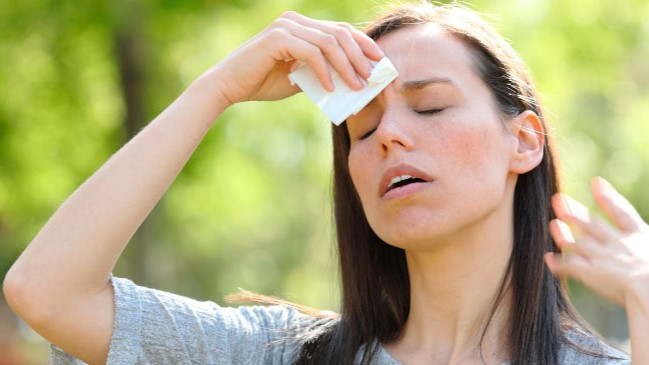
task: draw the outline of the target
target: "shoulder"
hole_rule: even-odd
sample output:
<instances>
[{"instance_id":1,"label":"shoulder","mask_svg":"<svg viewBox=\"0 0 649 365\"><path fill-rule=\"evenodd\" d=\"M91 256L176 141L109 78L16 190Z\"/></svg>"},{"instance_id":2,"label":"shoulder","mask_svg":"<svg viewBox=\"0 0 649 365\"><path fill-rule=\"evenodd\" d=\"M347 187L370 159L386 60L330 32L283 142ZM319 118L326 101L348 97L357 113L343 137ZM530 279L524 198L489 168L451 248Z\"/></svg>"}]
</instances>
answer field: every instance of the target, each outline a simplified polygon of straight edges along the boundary
<instances>
[{"instance_id":1,"label":"shoulder","mask_svg":"<svg viewBox=\"0 0 649 365\"><path fill-rule=\"evenodd\" d=\"M109 355L109 364L162 363L265 363L281 364L288 363L296 350L296 339L313 323L313 318L303 314L294 308L283 306L257 306L223 307L211 301L200 301L171 293L136 285L128 279L111 278L115 294L115 317ZM68 355L53 347L53 364L73 364Z\"/></svg>"},{"instance_id":2,"label":"shoulder","mask_svg":"<svg viewBox=\"0 0 649 365\"><path fill-rule=\"evenodd\" d=\"M118 315L116 320L122 320L132 327L133 323L132 318L156 314L163 318L167 316L172 316L176 319L198 320L210 323L217 322L225 329L241 328L245 330L256 328L271 328L276 329L292 327L301 327L302 322L309 322L312 318L291 307L278 305L268 306L251 306L225 307L210 301L202 301L167 292L136 285L128 279L113 278L112 281L115 292L115 307Z\"/></svg>"},{"instance_id":3,"label":"shoulder","mask_svg":"<svg viewBox=\"0 0 649 365\"><path fill-rule=\"evenodd\" d=\"M312 317L306 315L291 307L282 305L225 307L211 301L201 301L167 292L136 285L128 279L113 278L113 285L115 289L116 327L133 327L134 323L143 321L150 324L156 324L160 321L173 323L174 327L187 326L191 329L201 333L208 329L217 333L225 331L230 338L235 334L242 336L254 334L272 336L283 331L302 331L305 326L313 321Z\"/></svg>"},{"instance_id":4,"label":"shoulder","mask_svg":"<svg viewBox=\"0 0 649 365\"><path fill-rule=\"evenodd\" d=\"M627 365L631 364L629 356L626 352L616 348L606 342L598 336L581 329L571 329L565 332L563 344L559 356L559 363L569 365L569 364L602 365Z\"/></svg>"}]
</instances>

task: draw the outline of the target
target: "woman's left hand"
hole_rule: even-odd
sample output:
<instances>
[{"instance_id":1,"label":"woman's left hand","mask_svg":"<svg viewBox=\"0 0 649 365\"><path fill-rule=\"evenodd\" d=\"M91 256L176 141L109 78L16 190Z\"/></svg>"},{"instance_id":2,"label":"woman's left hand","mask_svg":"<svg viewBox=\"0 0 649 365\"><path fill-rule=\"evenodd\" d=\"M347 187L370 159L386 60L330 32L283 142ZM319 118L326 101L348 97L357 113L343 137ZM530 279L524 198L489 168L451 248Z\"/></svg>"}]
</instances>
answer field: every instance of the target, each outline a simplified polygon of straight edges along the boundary
<instances>
[{"instance_id":1,"label":"woman's left hand","mask_svg":"<svg viewBox=\"0 0 649 365\"><path fill-rule=\"evenodd\" d=\"M649 227L632 205L605 180L599 177L594 179L591 184L592 193L597 203L614 224L614 226L592 214L586 207L564 194L558 194L553 197L552 204L558 219L552 221L550 225L551 234L556 243L564 254L546 253L545 260L553 275L566 275L579 281L592 290L603 297L625 307L630 304L628 300L638 300L645 301L645 306L649 301ZM573 237L569 224L576 233Z\"/></svg>"}]
</instances>

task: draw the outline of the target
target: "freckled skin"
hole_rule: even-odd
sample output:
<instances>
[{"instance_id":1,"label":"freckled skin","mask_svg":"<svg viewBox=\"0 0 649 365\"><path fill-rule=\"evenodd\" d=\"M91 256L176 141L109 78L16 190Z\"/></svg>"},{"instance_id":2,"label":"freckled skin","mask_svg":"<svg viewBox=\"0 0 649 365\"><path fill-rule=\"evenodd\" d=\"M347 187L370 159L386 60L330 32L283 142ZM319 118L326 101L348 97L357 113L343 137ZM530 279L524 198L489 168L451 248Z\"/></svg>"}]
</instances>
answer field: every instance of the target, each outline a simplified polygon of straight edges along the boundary
<instances>
[{"instance_id":1,"label":"freckled skin","mask_svg":"<svg viewBox=\"0 0 649 365\"><path fill-rule=\"evenodd\" d=\"M508 121L497 110L492 95L475 70L470 52L462 42L432 25L407 27L384 36L377 42L399 71L400 76L360 113L348 119L347 124L352 143L349 156L349 166L352 179L360 197L364 211L373 230L386 242L405 249L432 250L446 243L479 239L486 236L502 235L503 227L511 226L513 192L517 176L510 168L512 156L517 147L516 139L506 128ZM399 163L407 163L431 175L435 180L424 188L404 197L390 200L382 199L379 193L380 181L385 170ZM429 79L435 77L449 79L451 83L436 83L421 89L404 91L401 87L405 81ZM419 115L418 111L440 107L442 112ZM356 138L375 128L374 132L361 141Z\"/></svg>"}]
</instances>

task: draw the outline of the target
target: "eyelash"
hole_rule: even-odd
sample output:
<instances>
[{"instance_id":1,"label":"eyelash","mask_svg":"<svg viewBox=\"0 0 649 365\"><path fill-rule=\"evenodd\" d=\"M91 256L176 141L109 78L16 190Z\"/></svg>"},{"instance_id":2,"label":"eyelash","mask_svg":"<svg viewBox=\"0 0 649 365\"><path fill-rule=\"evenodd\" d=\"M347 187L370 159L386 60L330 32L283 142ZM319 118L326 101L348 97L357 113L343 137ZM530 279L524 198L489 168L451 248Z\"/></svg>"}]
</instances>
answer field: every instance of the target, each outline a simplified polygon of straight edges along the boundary
<instances>
[{"instance_id":1,"label":"eyelash","mask_svg":"<svg viewBox=\"0 0 649 365\"><path fill-rule=\"evenodd\" d=\"M377 128L372 128L372 129L362 135L358 137L357 138L358 142L359 141L363 140L369 137L376 129Z\"/></svg>"},{"instance_id":2,"label":"eyelash","mask_svg":"<svg viewBox=\"0 0 649 365\"><path fill-rule=\"evenodd\" d=\"M433 115L443 111L445 109L441 108L436 108L438 109L431 109L419 111L414 111L418 114L423 115ZM372 129L360 136L356 138L359 141L363 140L369 137L376 129L377 128L372 128Z\"/></svg>"},{"instance_id":3,"label":"eyelash","mask_svg":"<svg viewBox=\"0 0 649 365\"><path fill-rule=\"evenodd\" d=\"M427 109L429 110L416 111L417 114L423 115L427 115L436 114L443 111L445 109L441 108L436 108L438 109Z\"/></svg>"}]
</instances>

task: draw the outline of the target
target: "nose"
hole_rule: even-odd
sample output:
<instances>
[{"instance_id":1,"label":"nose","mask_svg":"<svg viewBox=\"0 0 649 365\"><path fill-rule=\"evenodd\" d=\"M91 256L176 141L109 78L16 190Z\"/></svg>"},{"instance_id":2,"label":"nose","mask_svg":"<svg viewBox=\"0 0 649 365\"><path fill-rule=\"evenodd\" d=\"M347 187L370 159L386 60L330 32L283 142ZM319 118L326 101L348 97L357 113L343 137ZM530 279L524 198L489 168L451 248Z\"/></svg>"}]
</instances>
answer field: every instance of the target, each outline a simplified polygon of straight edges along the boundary
<instances>
[{"instance_id":1,"label":"nose","mask_svg":"<svg viewBox=\"0 0 649 365\"><path fill-rule=\"evenodd\" d=\"M380 122L375 131L376 138L379 150L383 157L395 152L397 150L401 150L408 151L414 149L414 144L413 131L406 115L397 108L388 108L384 109Z\"/></svg>"}]
</instances>

